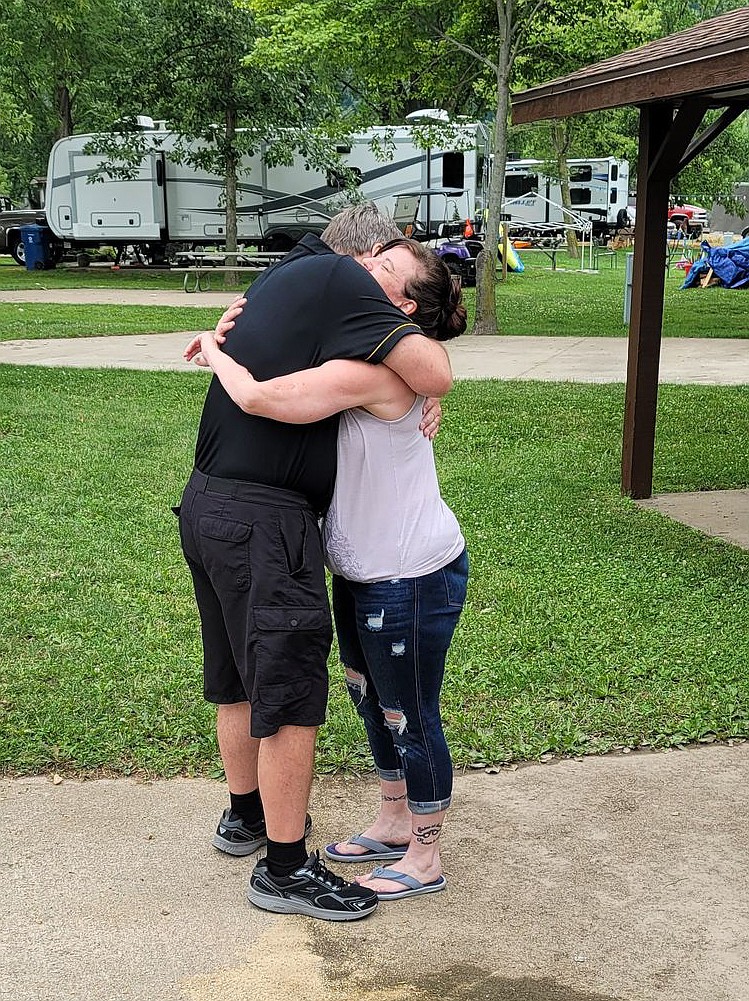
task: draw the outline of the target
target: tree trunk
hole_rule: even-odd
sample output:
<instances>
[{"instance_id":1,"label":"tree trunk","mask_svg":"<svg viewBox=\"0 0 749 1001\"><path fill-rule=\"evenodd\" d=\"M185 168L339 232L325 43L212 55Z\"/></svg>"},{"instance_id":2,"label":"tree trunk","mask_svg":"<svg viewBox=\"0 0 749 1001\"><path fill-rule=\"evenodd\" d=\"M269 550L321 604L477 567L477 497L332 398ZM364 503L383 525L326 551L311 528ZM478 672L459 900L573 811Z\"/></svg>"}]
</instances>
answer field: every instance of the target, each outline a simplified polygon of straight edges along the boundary
<instances>
[{"instance_id":1,"label":"tree trunk","mask_svg":"<svg viewBox=\"0 0 749 1001\"><path fill-rule=\"evenodd\" d=\"M493 137L493 163L488 198L488 209L483 248L477 259L476 317L472 333L475 335L492 335L498 333L496 309L496 274L501 211L504 192L505 167L507 150L507 120L510 96L509 86L512 18L512 3L497 1L500 41L497 68L497 99Z\"/></svg>"},{"instance_id":2,"label":"tree trunk","mask_svg":"<svg viewBox=\"0 0 749 1001\"><path fill-rule=\"evenodd\" d=\"M73 134L72 108L72 101L70 92L68 86L62 82L55 85L55 92L54 97L58 120L57 131L57 139L65 138Z\"/></svg>"},{"instance_id":3,"label":"tree trunk","mask_svg":"<svg viewBox=\"0 0 749 1001\"><path fill-rule=\"evenodd\" d=\"M552 136L560 181L562 205L565 209L572 210L571 202L569 170L567 160L567 154L569 150L569 136L565 122L555 120L552 127ZM568 228L566 232L567 248L569 256L574 259L579 259L579 247L576 232Z\"/></svg>"},{"instance_id":4,"label":"tree trunk","mask_svg":"<svg viewBox=\"0 0 749 1001\"><path fill-rule=\"evenodd\" d=\"M225 237L225 250L229 253L235 253L237 249L237 180L239 160L236 149L236 112L232 109L227 109L225 117L225 147L226 151L225 170L225 208L226 212ZM240 276L237 270L225 271L225 286L232 286L240 283ZM227 266L236 263L236 257L227 258Z\"/></svg>"}]
</instances>

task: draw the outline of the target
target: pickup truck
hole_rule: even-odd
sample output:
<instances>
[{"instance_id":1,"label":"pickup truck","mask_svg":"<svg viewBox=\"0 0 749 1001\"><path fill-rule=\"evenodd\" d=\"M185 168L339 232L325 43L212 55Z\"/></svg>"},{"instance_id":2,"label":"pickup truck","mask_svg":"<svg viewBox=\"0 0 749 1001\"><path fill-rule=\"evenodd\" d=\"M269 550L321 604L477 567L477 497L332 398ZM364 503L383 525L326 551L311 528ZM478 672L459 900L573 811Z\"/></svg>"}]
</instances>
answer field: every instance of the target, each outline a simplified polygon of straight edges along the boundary
<instances>
[{"instance_id":1,"label":"pickup truck","mask_svg":"<svg viewBox=\"0 0 749 1001\"><path fill-rule=\"evenodd\" d=\"M672 231L679 228L683 230L685 222L687 227L687 235L692 239L700 239L704 230L708 229L708 214L706 210L699 206L688 204L671 204L667 212L667 223L673 223ZM630 205L626 209L630 226L634 226L636 211L635 205Z\"/></svg>"},{"instance_id":2,"label":"pickup truck","mask_svg":"<svg viewBox=\"0 0 749 1001\"><path fill-rule=\"evenodd\" d=\"M708 229L708 216L706 210L702 207L689 204L674 204L668 211L668 221L673 222L675 226L683 229L683 223L687 224L688 237L697 239L702 236L703 230Z\"/></svg>"},{"instance_id":3,"label":"pickup truck","mask_svg":"<svg viewBox=\"0 0 749 1001\"><path fill-rule=\"evenodd\" d=\"M35 223L46 225L47 221L43 208L24 207L24 208L14 207L10 199L6 196L0 196L0 254L10 254L18 264L25 265L24 245L21 239L20 226Z\"/></svg>"}]
</instances>

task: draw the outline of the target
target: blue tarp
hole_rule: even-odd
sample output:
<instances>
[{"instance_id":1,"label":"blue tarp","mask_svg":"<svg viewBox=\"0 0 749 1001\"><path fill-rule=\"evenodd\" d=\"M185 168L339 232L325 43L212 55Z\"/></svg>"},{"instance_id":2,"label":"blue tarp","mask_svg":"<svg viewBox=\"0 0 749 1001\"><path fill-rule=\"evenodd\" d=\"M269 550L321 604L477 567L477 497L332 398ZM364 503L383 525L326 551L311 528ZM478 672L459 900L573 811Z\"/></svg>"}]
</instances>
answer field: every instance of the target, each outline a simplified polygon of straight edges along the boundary
<instances>
[{"instance_id":1,"label":"blue tarp","mask_svg":"<svg viewBox=\"0 0 749 1001\"><path fill-rule=\"evenodd\" d=\"M703 257L693 264L681 288L690 288L699 285L700 280L711 268L723 287L732 288L739 288L749 285L749 237L724 247L712 247L706 242L702 242Z\"/></svg>"}]
</instances>

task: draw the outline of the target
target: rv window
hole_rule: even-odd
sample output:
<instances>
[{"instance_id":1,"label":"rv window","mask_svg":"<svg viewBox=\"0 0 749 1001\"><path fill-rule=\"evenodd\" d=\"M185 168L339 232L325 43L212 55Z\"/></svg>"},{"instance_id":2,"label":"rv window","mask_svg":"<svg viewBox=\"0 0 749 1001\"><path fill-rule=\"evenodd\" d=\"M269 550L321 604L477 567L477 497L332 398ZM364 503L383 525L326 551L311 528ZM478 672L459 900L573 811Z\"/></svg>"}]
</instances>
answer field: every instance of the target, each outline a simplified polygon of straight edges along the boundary
<instances>
[{"instance_id":1,"label":"rv window","mask_svg":"<svg viewBox=\"0 0 749 1001\"><path fill-rule=\"evenodd\" d=\"M616 182L618 179L618 165L614 164L611 166L610 179L612 182Z\"/></svg>"},{"instance_id":2,"label":"rv window","mask_svg":"<svg viewBox=\"0 0 749 1001\"><path fill-rule=\"evenodd\" d=\"M580 188L578 189L571 189L570 194L571 205L584 205L591 204L592 198L591 188Z\"/></svg>"},{"instance_id":3,"label":"rv window","mask_svg":"<svg viewBox=\"0 0 749 1001\"><path fill-rule=\"evenodd\" d=\"M505 198L512 198L520 197L538 191L538 174L513 174L506 175L505 182Z\"/></svg>"},{"instance_id":4,"label":"rv window","mask_svg":"<svg viewBox=\"0 0 749 1001\"><path fill-rule=\"evenodd\" d=\"M584 165L582 166L574 166L570 167L570 182L575 183L584 183L592 181L592 167L589 165Z\"/></svg>"},{"instance_id":5,"label":"rv window","mask_svg":"<svg viewBox=\"0 0 749 1001\"><path fill-rule=\"evenodd\" d=\"M443 156L442 186L446 188L453 188L462 190L464 186L464 154L460 152L446 152Z\"/></svg>"},{"instance_id":6,"label":"rv window","mask_svg":"<svg viewBox=\"0 0 749 1001\"><path fill-rule=\"evenodd\" d=\"M617 190L616 188L612 188L610 194L610 203L612 204L616 202L617 198Z\"/></svg>"}]
</instances>

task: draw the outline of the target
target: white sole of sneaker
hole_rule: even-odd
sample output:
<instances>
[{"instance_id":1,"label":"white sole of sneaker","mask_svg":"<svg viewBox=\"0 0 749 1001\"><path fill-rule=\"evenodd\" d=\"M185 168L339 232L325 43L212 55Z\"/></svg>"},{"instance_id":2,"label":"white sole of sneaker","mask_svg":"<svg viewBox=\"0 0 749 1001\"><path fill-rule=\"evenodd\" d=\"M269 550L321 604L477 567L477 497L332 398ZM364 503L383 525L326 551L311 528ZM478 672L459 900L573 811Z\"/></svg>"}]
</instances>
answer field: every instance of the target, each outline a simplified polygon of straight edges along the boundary
<instances>
[{"instance_id":1,"label":"white sole of sneaker","mask_svg":"<svg viewBox=\"0 0 749 1001\"><path fill-rule=\"evenodd\" d=\"M377 909L378 901L375 900L371 906L364 910L356 912L343 911L339 912L319 909L303 901L293 901L256 892L250 887L247 892L247 899L258 908L276 913L293 914L300 914L324 920L337 921L351 921L363 918L371 914Z\"/></svg>"},{"instance_id":2,"label":"white sole of sneaker","mask_svg":"<svg viewBox=\"0 0 749 1001\"><path fill-rule=\"evenodd\" d=\"M267 842L266 838L259 839L255 841L246 843L236 843L228 841L215 834L211 842L212 846L224 853L238 857L247 856L256 853L265 846Z\"/></svg>"}]
</instances>

